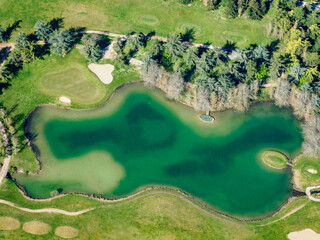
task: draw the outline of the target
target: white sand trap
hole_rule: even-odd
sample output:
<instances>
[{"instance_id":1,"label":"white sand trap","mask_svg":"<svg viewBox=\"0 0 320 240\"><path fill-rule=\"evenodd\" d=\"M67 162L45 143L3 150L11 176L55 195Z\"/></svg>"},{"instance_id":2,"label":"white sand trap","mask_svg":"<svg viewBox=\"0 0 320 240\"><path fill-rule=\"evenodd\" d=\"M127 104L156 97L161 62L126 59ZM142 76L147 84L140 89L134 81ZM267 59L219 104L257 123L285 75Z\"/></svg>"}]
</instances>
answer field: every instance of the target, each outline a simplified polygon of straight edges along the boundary
<instances>
[{"instance_id":1,"label":"white sand trap","mask_svg":"<svg viewBox=\"0 0 320 240\"><path fill-rule=\"evenodd\" d=\"M0 217L0 230L14 230L19 228L20 226L20 225L19 221L13 218L9 217Z\"/></svg>"},{"instance_id":2,"label":"white sand trap","mask_svg":"<svg viewBox=\"0 0 320 240\"><path fill-rule=\"evenodd\" d=\"M57 236L64 238L73 238L78 236L78 230L75 228L68 226L58 226L60 227L56 228L55 233Z\"/></svg>"},{"instance_id":3,"label":"white sand trap","mask_svg":"<svg viewBox=\"0 0 320 240\"><path fill-rule=\"evenodd\" d=\"M43 222L39 221L29 221L31 222L26 222L23 226L23 230L26 232L37 235L43 235L48 233L51 229L51 227L47 224Z\"/></svg>"},{"instance_id":4,"label":"white sand trap","mask_svg":"<svg viewBox=\"0 0 320 240\"><path fill-rule=\"evenodd\" d=\"M70 104L71 103L71 99L67 97L63 96L60 96L59 99L59 101L65 103Z\"/></svg>"},{"instance_id":5,"label":"white sand trap","mask_svg":"<svg viewBox=\"0 0 320 240\"><path fill-rule=\"evenodd\" d=\"M100 81L104 83L105 84L109 84L112 82L113 78L112 73L114 69L114 66L110 64L102 64L104 65L98 64L89 64L88 68L100 79Z\"/></svg>"},{"instance_id":6,"label":"white sand trap","mask_svg":"<svg viewBox=\"0 0 320 240\"><path fill-rule=\"evenodd\" d=\"M317 174L319 172L317 170L310 168L312 169L307 169L308 172L312 174Z\"/></svg>"},{"instance_id":7,"label":"white sand trap","mask_svg":"<svg viewBox=\"0 0 320 240\"><path fill-rule=\"evenodd\" d=\"M317 233L311 229L305 229L300 231L294 232L292 232L287 235L288 239L293 240L320 240L320 234Z\"/></svg>"}]
</instances>

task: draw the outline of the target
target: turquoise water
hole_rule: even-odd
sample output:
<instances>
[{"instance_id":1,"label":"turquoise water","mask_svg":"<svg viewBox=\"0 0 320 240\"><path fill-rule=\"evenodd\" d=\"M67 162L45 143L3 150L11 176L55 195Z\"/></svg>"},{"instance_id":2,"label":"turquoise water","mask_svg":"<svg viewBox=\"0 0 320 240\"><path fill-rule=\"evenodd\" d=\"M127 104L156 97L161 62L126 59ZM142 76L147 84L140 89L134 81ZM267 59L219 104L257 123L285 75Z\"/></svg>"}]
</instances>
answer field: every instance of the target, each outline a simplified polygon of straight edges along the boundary
<instances>
[{"instance_id":1,"label":"turquoise water","mask_svg":"<svg viewBox=\"0 0 320 240\"><path fill-rule=\"evenodd\" d=\"M264 149L279 149L290 156L300 148L302 140L298 123L288 110L280 109L269 103L255 105L245 115L230 111L214 114L217 120L215 126L191 124L180 119L166 101L159 100L147 91L133 90L122 94L124 99L121 103L108 103L98 110L83 111L61 110L50 107L39 108L30 117L27 132L36 136L33 142L43 164L43 172L38 176L17 176L17 180L32 197L48 197L52 191L67 192L74 191L101 194L106 197L126 195L131 193L141 186L152 184L175 186L210 204L217 209L236 215L253 216L269 213L277 208L286 201L291 192L289 171L270 169L262 165L257 156ZM109 165L103 166L103 162L97 163L95 158L83 157L92 152L104 152L110 154ZM85 166L78 180L69 178L89 161L93 163ZM54 169L59 163L67 174L51 173L49 169ZM96 177L100 180L95 184L101 187L95 192L93 185L86 184ZM108 113L106 109L113 105L118 105L116 112ZM103 187L109 181L114 181L113 185ZM188 116L197 116L191 109ZM100 171L90 169L100 168L96 164L101 164Z\"/></svg>"}]
</instances>

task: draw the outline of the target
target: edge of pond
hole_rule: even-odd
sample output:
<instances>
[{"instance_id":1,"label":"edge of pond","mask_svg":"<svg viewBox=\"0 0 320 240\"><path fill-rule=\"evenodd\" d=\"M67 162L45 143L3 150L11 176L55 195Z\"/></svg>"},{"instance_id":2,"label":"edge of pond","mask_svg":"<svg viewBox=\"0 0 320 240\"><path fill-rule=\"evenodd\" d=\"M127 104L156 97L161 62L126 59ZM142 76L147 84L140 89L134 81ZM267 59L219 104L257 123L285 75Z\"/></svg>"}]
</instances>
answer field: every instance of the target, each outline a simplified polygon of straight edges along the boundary
<instances>
[{"instance_id":1,"label":"edge of pond","mask_svg":"<svg viewBox=\"0 0 320 240\"><path fill-rule=\"evenodd\" d=\"M24 197L33 201L49 201L53 199L62 197L71 194L75 194L95 199L104 202L118 202L123 201L137 197L142 197L146 195L150 195L155 194L160 191L164 193L172 194L190 203L201 211L213 217L217 217L215 214L235 220L242 221L251 221L253 222L265 220L274 216L284 209L292 201L299 196L305 195L305 193L297 189L293 177L293 168L289 167L290 183L292 190L286 202L285 202L275 210L257 217L247 217L225 212L216 208L203 200L194 196L179 188L171 186L148 184L140 187L131 193L113 198L105 198L100 195L83 193L81 192L73 192L63 193L52 197L40 199L31 197L24 188L20 185L17 182L10 174L9 177L16 185ZM143 81L137 81L135 82L128 82L121 85L116 88L105 102L95 107L84 109L80 109L63 106L58 106L52 103L46 104L39 104L27 114L23 127L24 130L28 119L32 113L41 107L47 106L61 109L81 111L87 111L100 108L107 104L117 91L125 86L140 83ZM30 147L39 165L39 167L35 173L29 175L37 175L41 173L43 167L34 146L27 135L25 135L26 139L30 142L29 148ZM293 163L300 154L297 154L292 161ZM286 166L282 171L289 169ZM179 101L182 104L191 107L184 103Z\"/></svg>"}]
</instances>

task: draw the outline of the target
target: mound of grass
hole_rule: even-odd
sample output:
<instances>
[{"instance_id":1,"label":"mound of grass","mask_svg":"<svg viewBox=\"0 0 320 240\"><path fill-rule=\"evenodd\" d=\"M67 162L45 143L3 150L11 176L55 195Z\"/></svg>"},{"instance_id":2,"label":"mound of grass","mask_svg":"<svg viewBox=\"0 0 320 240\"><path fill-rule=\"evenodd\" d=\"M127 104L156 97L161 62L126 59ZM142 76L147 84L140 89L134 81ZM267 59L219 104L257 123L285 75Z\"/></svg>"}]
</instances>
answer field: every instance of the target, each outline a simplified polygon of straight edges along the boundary
<instances>
[{"instance_id":1,"label":"mound of grass","mask_svg":"<svg viewBox=\"0 0 320 240\"><path fill-rule=\"evenodd\" d=\"M254 43L259 44L267 44L273 40L266 35L266 26L269 20L266 18L260 21L251 20L243 18L231 19L225 18L224 9L213 12L208 11L208 8L200 4L194 4L189 7L175 0L134 0L107 0L97 1L93 4L89 1L72 0L68 1L59 0L53 1L42 1L40 5L35 1L28 0L20 1L18 6L16 0L0 0L0 7L1 25L4 26L11 24L16 20L22 20L21 25L23 31L31 32L37 20L41 19L50 20L54 18L60 17L64 19L65 27L85 27L91 30L103 30L115 33L126 34L133 32L142 32L147 33L155 30L157 36L164 36L177 31L182 24L194 24L201 27L201 32L196 37L195 42L204 43L209 41L218 46L223 46L226 41L225 37L222 33L226 30L236 35L249 40L244 44L247 46ZM238 47L245 47L242 42ZM159 20L155 25L155 19Z\"/></svg>"},{"instance_id":2,"label":"mound of grass","mask_svg":"<svg viewBox=\"0 0 320 240\"><path fill-rule=\"evenodd\" d=\"M287 157L283 154L277 151L273 151L269 150L270 151L264 151L261 156L263 162L267 165L273 168L280 169L281 169L285 168L288 161Z\"/></svg>"},{"instance_id":3,"label":"mound of grass","mask_svg":"<svg viewBox=\"0 0 320 240\"><path fill-rule=\"evenodd\" d=\"M20 226L20 224L18 220L11 217L0 217L0 230L14 230L19 228Z\"/></svg>"},{"instance_id":4,"label":"mound of grass","mask_svg":"<svg viewBox=\"0 0 320 240\"><path fill-rule=\"evenodd\" d=\"M305 192L305 188L309 186L318 185L320 184L320 165L319 167L320 160L319 158L315 158L304 156L300 156L295 160L294 169L294 181L299 189ZM312 171L310 172L311 169L316 171L318 173L312 173Z\"/></svg>"}]
</instances>

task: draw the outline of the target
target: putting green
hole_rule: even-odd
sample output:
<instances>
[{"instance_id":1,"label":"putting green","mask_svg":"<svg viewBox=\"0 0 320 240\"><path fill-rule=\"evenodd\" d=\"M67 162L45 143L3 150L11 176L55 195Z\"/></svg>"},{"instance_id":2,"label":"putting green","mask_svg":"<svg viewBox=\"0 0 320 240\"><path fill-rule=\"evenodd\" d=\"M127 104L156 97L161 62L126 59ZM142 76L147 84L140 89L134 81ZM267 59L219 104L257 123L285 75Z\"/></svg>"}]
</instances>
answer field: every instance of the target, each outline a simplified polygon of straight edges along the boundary
<instances>
[{"instance_id":1,"label":"putting green","mask_svg":"<svg viewBox=\"0 0 320 240\"><path fill-rule=\"evenodd\" d=\"M184 24L180 24L177 28L177 31L184 33L188 30L194 30L195 37L196 36L202 35L201 34L202 30L201 27L195 24L189 23L182 23Z\"/></svg>"},{"instance_id":2,"label":"putting green","mask_svg":"<svg viewBox=\"0 0 320 240\"><path fill-rule=\"evenodd\" d=\"M104 92L101 87L99 87L100 82L97 78L96 82L87 76L88 74L84 73L84 71L79 68L75 67L71 67L59 72L49 73L42 77L40 80L41 89L47 94L53 96L58 97L62 95L66 96L70 98L72 102L83 104L85 103L90 104L101 101L104 96Z\"/></svg>"},{"instance_id":3,"label":"putting green","mask_svg":"<svg viewBox=\"0 0 320 240\"><path fill-rule=\"evenodd\" d=\"M264 151L261 156L264 163L269 166L273 168L280 169L285 168L288 161L287 157L283 154L277 151Z\"/></svg>"}]
</instances>

